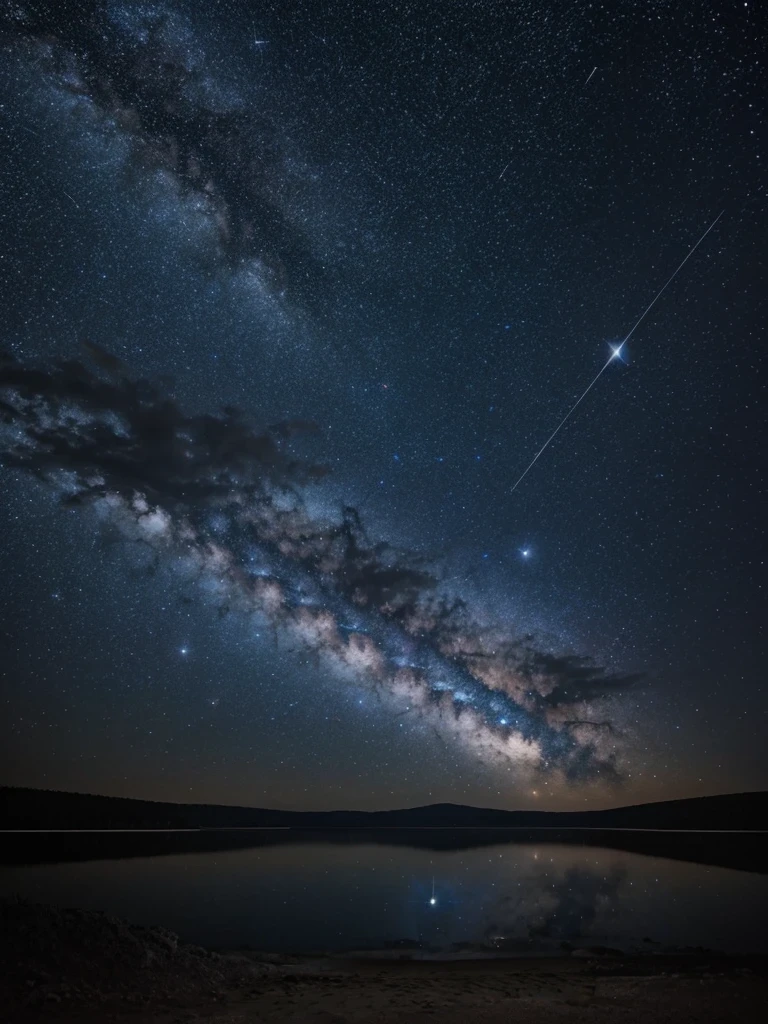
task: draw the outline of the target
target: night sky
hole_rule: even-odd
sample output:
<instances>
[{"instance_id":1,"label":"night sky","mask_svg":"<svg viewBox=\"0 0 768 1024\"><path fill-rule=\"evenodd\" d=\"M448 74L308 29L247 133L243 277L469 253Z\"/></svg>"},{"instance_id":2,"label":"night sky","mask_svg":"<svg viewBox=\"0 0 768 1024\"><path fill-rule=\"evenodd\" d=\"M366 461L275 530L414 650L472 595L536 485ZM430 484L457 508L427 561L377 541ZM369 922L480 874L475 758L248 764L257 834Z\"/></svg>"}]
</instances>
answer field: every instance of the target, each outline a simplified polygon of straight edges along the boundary
<instances>
[{"instance_id":1,"label":"night sky","mask_svg":"<svg viewBox=\"0 0 768 1024\"><path fill-rule=\"evenodd\" d=\"M447 800L502 807L574 808L768 787L765 598L766 87L758 3L430 0L131 3L17 0L0 13L0 286L2 297L0 384L0 700L0 782L119 795L296 808L391 807ZM723 214L517 488L515 482L718 214Z\"/></svg>"}]
</instances>

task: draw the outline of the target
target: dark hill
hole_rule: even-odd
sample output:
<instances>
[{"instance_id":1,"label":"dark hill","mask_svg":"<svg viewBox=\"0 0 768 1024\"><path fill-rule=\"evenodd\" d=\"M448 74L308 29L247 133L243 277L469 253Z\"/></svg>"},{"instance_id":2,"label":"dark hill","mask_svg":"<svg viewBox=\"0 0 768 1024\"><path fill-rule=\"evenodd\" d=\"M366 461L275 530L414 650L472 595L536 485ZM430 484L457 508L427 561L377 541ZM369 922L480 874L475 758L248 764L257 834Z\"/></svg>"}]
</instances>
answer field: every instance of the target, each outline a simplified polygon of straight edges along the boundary
<instances>
[{"instance_id":1,"label":"dark hill","mask_svg":"<svg viewBox=\"0 0 768 1024\"><path fill-rule=\"evenodd\" d=\"M561 812L511 811L446 804L373 812L354 811L300 812L218 805L168 803L25 788L0 787L0 829L143 829L284 827L303 828L577 828L689 830L768 830L768 793L762 792L725 795L659 802L595 811Z\"/></svg>"}]
</instances>

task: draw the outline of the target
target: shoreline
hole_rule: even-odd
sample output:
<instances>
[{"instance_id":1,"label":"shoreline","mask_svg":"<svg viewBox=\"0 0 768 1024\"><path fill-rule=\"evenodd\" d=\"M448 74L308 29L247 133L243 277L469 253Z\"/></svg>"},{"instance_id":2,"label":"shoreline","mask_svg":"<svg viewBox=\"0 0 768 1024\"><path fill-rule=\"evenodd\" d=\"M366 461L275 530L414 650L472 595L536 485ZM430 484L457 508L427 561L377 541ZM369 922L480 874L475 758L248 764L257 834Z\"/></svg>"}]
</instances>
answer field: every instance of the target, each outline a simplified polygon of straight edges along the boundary
<instances>
[{"instance_id":1,"label":"shoreline","mask_svg":"<svg viewBox=\"0 0 768 1024\"><path fill-rule=\"evenodd\" d=\"M1 832L0 863L19 866L70 861L112 860L275 847L293 847L319 843L335 846L367 845L410 848L438 852L541 844L615 850L621 852L734 869L759 874L768 874L768 832L762 830L710 831L595 828L440 827L338 826L332 827L248 827L169 829L55 829L5 830Z\"/></svg>"},{"instance_id":2,"label":"shoreline","mask_svg":"<svg viewBox=\"0 0 768 1024\"><path fill-rule=\"evenodd\" d=\"M92 1024L106 1020L137 1024L306 1024L377 1024L436 1021L446 1024L506 1024L518 1017L534 1024L562 1021L608 1024L619 1017L627 1024L684 1020L688 1024L762 1021L768 993L768 955L727 955L704 950L626 952L605 947L589 947L544 954L469 949L444 952L410 948L367 949L327 954L297 954L243 950L211 950L189 945L164 928L137 926L104 913L17 902L0 904L0 961L10 967L0 981L0 1000L8 1022Z\"/></svg>"}]
</instances>

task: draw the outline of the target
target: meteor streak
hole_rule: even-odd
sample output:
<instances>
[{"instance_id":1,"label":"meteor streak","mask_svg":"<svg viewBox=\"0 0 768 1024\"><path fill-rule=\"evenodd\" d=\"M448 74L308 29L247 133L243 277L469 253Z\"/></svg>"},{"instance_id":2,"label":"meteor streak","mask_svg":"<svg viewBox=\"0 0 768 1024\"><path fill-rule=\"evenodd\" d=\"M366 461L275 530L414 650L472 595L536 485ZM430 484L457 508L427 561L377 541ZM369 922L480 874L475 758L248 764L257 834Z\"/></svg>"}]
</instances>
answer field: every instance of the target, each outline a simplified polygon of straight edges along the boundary
<instances>
[{"instance_id":1,"label":"meteor streak","mask_svg":"<svg viewBox=\"0 0 768 1024\"><path fill-rule=\"evenodd\" d=\"M620 358L623 348L652 308L683 267L688 260L721 218L725 211L721 211L698 240L654 297L619 345L613 346L611 355L581 395L569 410L550 435L512 487L510 493L514 492L531 469L596 383L608 367L616 358Z\"/></svg>"}]
</instances>

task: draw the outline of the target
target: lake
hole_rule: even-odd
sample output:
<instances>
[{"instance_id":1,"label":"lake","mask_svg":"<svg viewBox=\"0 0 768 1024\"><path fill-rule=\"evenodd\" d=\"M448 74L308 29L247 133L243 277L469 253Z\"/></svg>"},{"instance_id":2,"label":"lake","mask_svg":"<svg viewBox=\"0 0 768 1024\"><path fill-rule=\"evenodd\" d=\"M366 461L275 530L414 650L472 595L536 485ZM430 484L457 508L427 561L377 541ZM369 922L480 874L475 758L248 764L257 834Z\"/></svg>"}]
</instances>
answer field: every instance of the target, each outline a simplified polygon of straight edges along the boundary
<instances>
[{"instance_id":1,"label":"lake","mask_svg":"<svg viewBox=\"0 0 768 1024\"><path fill-rule=\"evenodd\" d=\"M180 934L184 940L211 947L303 952L378 949L536 953L555 953L571 947L598 945L648 951L700 946L727 952L768 952L768 874L589 845L589 839L565 844L535 840L496 839L495 833L466 848L425 848L423 841L411 846L407 835L377 838L305 836L300 842L286 832L240 836L234 849L186 849L183 836L168 854L38 863L6 863L0 870L0 896L109 912L139 924L160 924ZM462 847L459 841L430 844ZM216 836L201 832L214 847Z\"/></svg>"}]
</instances>

